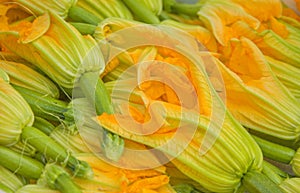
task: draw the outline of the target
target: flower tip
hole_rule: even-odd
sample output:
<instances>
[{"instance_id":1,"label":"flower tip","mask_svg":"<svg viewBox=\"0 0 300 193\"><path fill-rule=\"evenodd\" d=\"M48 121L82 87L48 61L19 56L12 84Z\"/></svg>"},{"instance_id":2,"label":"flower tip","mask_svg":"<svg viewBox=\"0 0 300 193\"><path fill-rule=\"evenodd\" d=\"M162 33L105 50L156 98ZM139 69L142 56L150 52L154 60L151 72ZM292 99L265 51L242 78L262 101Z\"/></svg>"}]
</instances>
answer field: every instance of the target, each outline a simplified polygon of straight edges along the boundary
<instances>
[{"instance_id":1,"label":"flower tip","mask_svg":"<svg viewBox=\"0 0 300 193\"><path fill-rule=\"evenodd\" d=\"M4 70L0 69L0 79L2 79L6 82L9 83L10 81L10 79L8 75Z\"/></svg>"},{"instance_id":2,"label":"flower tip","mask_svg":"<svg viewBox=\"0 0 300 193\"><path fill-rule=\"evenodd\" d=\"M39 38L45 34L48 30L50 26L50 16L48 12L47 12L42 15L36 18L32 24L31 28L28 28L21 30L20 35L20 41L25 44L28 43L29 43Z\"/></svg>"}]
</instances>

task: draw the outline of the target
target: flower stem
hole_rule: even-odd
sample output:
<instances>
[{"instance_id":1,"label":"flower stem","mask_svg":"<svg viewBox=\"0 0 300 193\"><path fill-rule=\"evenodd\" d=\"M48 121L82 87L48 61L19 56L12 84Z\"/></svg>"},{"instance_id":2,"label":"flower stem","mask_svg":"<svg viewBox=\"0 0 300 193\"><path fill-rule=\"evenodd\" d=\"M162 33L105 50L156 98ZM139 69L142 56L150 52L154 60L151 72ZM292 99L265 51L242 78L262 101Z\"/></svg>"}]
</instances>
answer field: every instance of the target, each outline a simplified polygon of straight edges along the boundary
<instances>
[{"instance_id":1,"label":"flower stem","mask_svg":"<svg viewBox=\"0 0 300 193\"><path fill-rule=\"evenodd\" d=\"M44 95L22 87L14 86L14 87L22 96L30 106L35 115L51 121L60 121L65 119L63 113L67 111L68 103L65 102L54 98L49 96Z\"/></svg>"},{"instance_id":2,"label":"flower stem","mask_svg":"<svg viewBox=\"0 0 300 193\"><path fill-rule=\"evenodd\" d=\"M242 184L245 186L246 190L250 192L251 193L283 193L279 187L278 185L277 185L268 178L268 177L261 173L253 171L248 171L244 176L242 180Z\"/></svg>"},{"instance_id":3,"label":"flower stem","mask_svg":"<svg viewBox=\"0 0 300 193\"><path fill-rule=\"evenodd\" d=\"M14 171L18 174L20 174L25 177L32 179L38 179L42 173L44 166L42 163L30 157L21 154L14 151L9 148L2 146L0 146L0 165L1 165L12 171Z\"/></svg>"},{"instance_id":4,"label":"flower stem","mask_svg":"<svg viewBox=\"0 0 300 193\"><path fill-rule=\"evenodd\" d=\"M101 19L84 9L80 7L76 6L74 6L69 9L68 17L73 21L76 22L81 22L90 24L95 25L99 25L97 24L101 22Z\"/></svg>"},{"instance_id":5,"label":"flower stem","mask_svg":"<svg viewBox=\"0 0 300 193\"><path fill-rule=\"evenodd\" d=\"M91 24L82 23L78 22L68 22L73 26L83 35L93 35L96 29L96 26Z\"/></svg>"},{"instance_id":6,"label":"flower stem","mask_svg":"<svg viewBox=\"0 0 300 193\"><path fill-rule=\"evenodd\" d=\"M99 78L99 75L95 73L89 72L82 75L79 82L80 87L87 98L93 104L95 104L96 111L97 115L101 115L102 113L113 114L114 112L110 97L106 88L101 78ZM124 148L124 140L116 134L110 132L105 129L104 128L103 137L101 142L102 144L103 150L107 158L112 159L110 160L118 161L121 156L122 156ZM98 82L95 84L90 84L96 81L95 80ZM94 87L90 85L95 85Z\"/></svg>"},{"instance_id":7,"label":"flower stem","mask_svg":"<svg viewBox=\"0 0 300 193\"><path fill-rule=\"evenodd\" d=\"M292 149L288 147L277 144L260 138L253 135L252 136L260 147L262 151L264 156L273 160L276 161L284 163L289 164L293 158L296 152Z\"/></svg>"},{"instance_id":8,"label":"flower stem","mask_svg":"<svg viewBox=\"0 0 300 193\"><path fill-rule=\"evenodd\" d=\"M33 127L24 127L23 130L22 135L22 139L24 143L28 143L35 147L38 151L43 152L46 158L52 160L52 161L56 161L60 164L66 164L67 166L74 174L76 176L84 178L90 178L93 176L93 172L90 166L85 162L79 160L74 157L75 156L70 155L66 149L57 143L51 138L41 131Z\"/></svg>"},{"instance_id":9,"label":"flower stem","mask_svg":"<svg viewBox=\"0 0 300 193\"><path fill-rule=\"evenodd\" d=\"M197 13L200 9L200 5L196 4L190 4L178 3L174 3L176 4L172 5L172 12L179 13L191 16L197 17Z\"/></svg>"},{"instance_id":10,"label":"flower stem","mask_svg":"<svg viewBox=\"0 0 300 193\"><path fill-rule=\"evenodd\" d=\"M68 173L62 168L56 165L52 164L51 165L47 165L45 168L45 172L43 178L45 178L46 182L51 188L56 189L63 193L80 193L82 192L79 187L75 184L74 183Z\"/></svg>"},{"instance_id":11,"label":"flower stem","mask_svg":"<svg viewBox=\"0 0 300 193\"><path fill-rule=\"evenodd\" d=\"M143 22L150 24L159 24L160 22L159 18L152 12L148 8L138 1L134 0L123 0L124 4L132 11L137 18Z\"/></svg>"},{"instance_id":12,"label":"flower stem","mask_svg":"<svg viewBox=\"0 0 300 193\"><path fill-rule=\"evenodd\" d=\"M50 134L55 128L56 127L45 119L40 117L35 116L34 123L33 122L33 127L34 127L40 130L46 134L46 135L50 135Z\"/></svg>"}]
</instances>

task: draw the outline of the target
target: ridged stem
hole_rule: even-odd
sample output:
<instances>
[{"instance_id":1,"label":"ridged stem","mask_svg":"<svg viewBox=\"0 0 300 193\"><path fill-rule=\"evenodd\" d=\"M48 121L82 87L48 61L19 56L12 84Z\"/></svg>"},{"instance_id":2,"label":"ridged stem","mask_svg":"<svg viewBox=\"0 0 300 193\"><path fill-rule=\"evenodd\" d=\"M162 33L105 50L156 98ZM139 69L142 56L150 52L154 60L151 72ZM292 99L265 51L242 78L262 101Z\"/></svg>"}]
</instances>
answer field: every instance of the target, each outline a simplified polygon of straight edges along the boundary
<instances>
[{"instance_id":1,"label":"ridged stem","mask_svg":"<svg viewBox=\"0 0 300 193\"><path fill-rule=\"evenodd\" d=\"M143 4L141 2L134 0L122 0L127 7L132 11L137 18L143 22L150 24L159 24L160 22L159 18L150 10Z\"/></svg>"},{"instance_id":2,"label":"ridged stem","mask_svg":"<svg viewBox=\"0 0 300 193\"><path fill-rule=\"evenodd\" d=\"M44 175L43 177L45 178L47 183L51 188L59 190L62 193L80 193L82 192L79 187L75 184L74 183L68 173L62 168L56 165L49 165L47 166L46 166Z\"/></svg>"},{"instance_id":3,"label":"ridged stem","mask_svg":"<svg viewBox=\"0 0 300 193\"><path fill-rule=\"evenodd\" d=\"M242 180L242 183L246 189L249 193L283 193L279 187L278 185L277 185L273 182L265 175L261 173L253 171L248 171L244 176Z\"/></svg>"},{"instance_id":4,"label":"ridged stem","mask_svg":"<svg viewBox=\"0 0 300 193\"><path fill-rule=\"evenodd\" d=\"M35 147L38 151L43 152L46 158L52 160L52 161L56 161L60 164L67 165L67 166L74 174L76 176L84 178L90 178L94 175L93 174L91 167L85 162L81 161L77 159L73 156L69 154L65 148L61 146L48 136L41 131L33 127L24 127L23 130L22 135L22 139L24 143L28 143Z\"/></svg>"},{"instance_id":5,"label":"ridged stem","mask_svg":"<svg viewBox=\"0 0 300 193\"><path fill-rule=\"evenodd\" d=\"M77 6L74 6L69 9L68 17L73 21L76 22L81 22L90 24L95 25L99 25L97 24L101 22L101 19L94 15L88 11L82 8Z\"/></svg>"},{"instance_id":6,"label":"ridged stem","mask_svg":"<svg viewBox=\"0 0 300 193\"><path fill-rule=\"evenodd\" d=\"M104 113L111 114L115 113L114 112L110 97L106 88L101 78L95 73L89 72L91 73L86 73L81 76L79 83L80 87L87 98L93 104L95 104L96 111L97 115L100 115ZM105 129L104 130L102 142L102 146L105 154L107 158L112 159L110 160L118 161L121 156L122 156L124 148L124 140L116 134L110 132ZM91 83L95 82L95 79L97 82L93 88L91 85Z\"/></svg>"},{"instance_id":7,"label":"ridged stem","mask_svg":"<svg viewBox=\"0 0 300 193\"><path fill-rule=\"evenodd\" d=\"M23 155L14 151L9 148L2 146L0 146L0 165L1 165L8 169L12 171L15 171L16 173L28 178L33 179L38 179L42 173L44 166L42 163L32 158L25 155Z\"/></svg>"},{"instance_id":8,"label":"ridged stem","mask_svg":"<svg viewBox=\"0 0 300 193\"><path fill-rule=\"evenodd\" d=\"M63 113L67 111L68 109L68 103L65 102L54 98L49 96L45 96L41 94L28 89L16 86L13 87L22 95L22 96L30 106L35 115L51 121L60 121L65 119Z\"/></svg>"},{"instance_id":9,"label":"ridged stem","mask_svg":"<svg viewBox=\"0 0 300 193\"><path fill-rule=\"evenodd\" d=\"M73 26L83 35L93 35L95 31L97 26L95 25L83 23L77 22L68 22Z\"/></svg>"},{"instance_id":10,"label":"ridged stem","mask_svg":"<svg viewBox=\"0 0 300 193\"><path fill-rule=\"evenodd\" d=\"M171 8L172 12L179 13L191 16L197 17L197 13L200 9L201 8L200 5L194 4L175 3Z\"/></svg>"},{"instance_id":11,"label":"ridged stem","mask_svg":"<svg viewBox=\"0 0 300 193\"><path fill-rule=\"evenodd\" d=\"M292 149L288 147L277 144L260 138L256 136L252 135L252 136L260 147L262 151L264 156L273 160L276 161L284 163L289 164L293 158L296 152Z\"/></svg>"},{"instance_id":12,"label":"ridged stem","mask_svg":"<svg viewBox=\"0 0 300 193\"><path fill-rule=\"evenodd\" d=\"M35 116L34 123L33 122L33 127L34 127L38 129L47 135L51 135L50 134L55 128L55 126L45 119L40 117Z\"/></svg>"}]
</instances>

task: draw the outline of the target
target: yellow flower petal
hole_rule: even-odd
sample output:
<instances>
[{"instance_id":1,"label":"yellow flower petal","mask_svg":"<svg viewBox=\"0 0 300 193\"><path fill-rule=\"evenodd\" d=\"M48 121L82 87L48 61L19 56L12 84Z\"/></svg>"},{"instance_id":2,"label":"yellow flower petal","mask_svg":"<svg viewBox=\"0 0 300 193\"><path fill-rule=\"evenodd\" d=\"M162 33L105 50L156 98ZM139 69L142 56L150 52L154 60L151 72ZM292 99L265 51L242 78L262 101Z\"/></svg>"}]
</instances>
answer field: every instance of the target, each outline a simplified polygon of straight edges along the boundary
<instances>
[{"instance_id":1,"label":"yellow flower petal","mask_svg":"<svg viewBox=\"0 0 300 193\"><path fill-rule=\"evenodd\" d=\"M38 17L33 23L29 22L22 22L12 27L11 31L0 32L0 38L4 45L14 52L38 67L54 81L61 86L67 88L73 88L80 76L87 71L92 72L90 71L98 72L104 70L104 60L101 54L99 54L95 48L97 42L90 36L82 36L76 29L61 18L53 13L45 13L45 15ZM89 53L89 57L85 56ZM47 26L50 23L50 27ZM50 21L48 19L50 16Z\"/></svg>"},{"instance_id":2,"label":"yellow flower petal","mask_svg":"<svg viewBox=\"0 0 300 193\"><path fill-rule=\"evenodd\" d=\"M223 60L226 67L220 62L218 62L225 84L226 92L227 106L237 120L248 128L252 129L258 132L289 141L290 144L297 142L300 134L298 130L300 118L294 115L300 114L300 107L297 103L296 99L288 92L286 88L281 85L275 77L263 55L253 42L245 38L241 38L241 40L239 41L232 42L230 50L231 50L231 54L227 56L227 60ZM294 141L292 143L288 140Z\"/></svg>"},{"instance_id":3,"label":"yellow flower petal","mask_svg":"<svg viewBox=\"0 0 300 193\"><path fill-rule=\"evenodd\" d=\"M133 183L128 186L128 192L131 193L136 193L143 189L156 189L164 185L169 183L169 179L168 176L164 175L159 175L161 176L158 176L142 179L134 181Z\"/></svg>"},{"instance_id":4,"label":"yellow flower petal","mask_svg":"<svg viewBox=\"0 0 300 193\"><path fill-rule=\"evenodd\" d=\"M198 13L199 18L204 24L214 35L218 42L222 45L226 45L228 39L226 36L230 30L230 25L236 22L241 20L247 23L252 29L257 29L260 23L259 20L252 16L243 9L243 7L230 1L212 0L208 0L203 3L201 8Z\"/></svg>"},{"instance_id":5,"label":"yellow flower petal","mask_svg":"<svg viewBox=\"0 0 300 193\"><path fill-rule=\"evenodd\" d=\"M27 28L23 28L20 32L20 41L25 44L33 41L44 35L48 30L50 26L50 16L47 14L45 14L39 17L33 22L31 27L26 29Z\"/></svg>"},{"instance_id":6,"label":"yellow flower petal","mask_svg":"<svg viewBox=\"0 0 300 193\"><path fill-rule=\"evenodd\" d=\"M283 12L282 15L285 16L292 18L293 18L299 22L300 22L300 16L296 13L295 12L295 11L289 8L283 8Z\"/></svg>"},{"instance_id":7,"label":"yellow flower petal","mask_svg":"<svg viewBox=\"0 0 300 193\"><path fill-rule=\"evenodd\" d=\"M233 1L233 2L238 4L241 6L250 14L261 21L266 21L274 17L280 17L282 13L282 5L281 0L249 0L246 2L243 0L230 0Z\"/></svg>"},{"instance_id":8,"label":"yellow flower petal","mask_svg":"<svg viewBox=\"0 0 300 193\"><path fill-rule=\"evenodd\" d=\"M161 25L164 25L174 27L184 31L188 33L193 36L201 43L210 51L215 52L217 51L217 47L215 38L213 36L210 31L209 31L205 28L198 25L194 25L186 24L174 21L175 20L165 20L161 22Z\"/></svg>"}]
</instances>

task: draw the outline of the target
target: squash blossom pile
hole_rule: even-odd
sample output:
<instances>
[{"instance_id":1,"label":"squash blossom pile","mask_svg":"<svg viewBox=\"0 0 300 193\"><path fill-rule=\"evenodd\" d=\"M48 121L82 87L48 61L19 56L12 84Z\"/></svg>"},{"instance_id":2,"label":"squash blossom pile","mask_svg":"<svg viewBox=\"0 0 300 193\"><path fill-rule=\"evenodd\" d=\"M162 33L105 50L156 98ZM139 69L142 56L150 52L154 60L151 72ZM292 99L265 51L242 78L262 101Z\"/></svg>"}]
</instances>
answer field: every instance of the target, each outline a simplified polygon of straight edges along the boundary
<instances>
[{"instance_id":1,"label":"squash blossom pile","mask_svg":"<svg viewBox=\"0 0 300 193\"><path fill-rule=\"evenodd\" d=\"M195 1L159 0L0 0L0 192L17 193L47 192L52 193L194 193L206 192L227 193L299 193L300 186L300 0L199 0Z\"/></svg>"}]
</instances>

